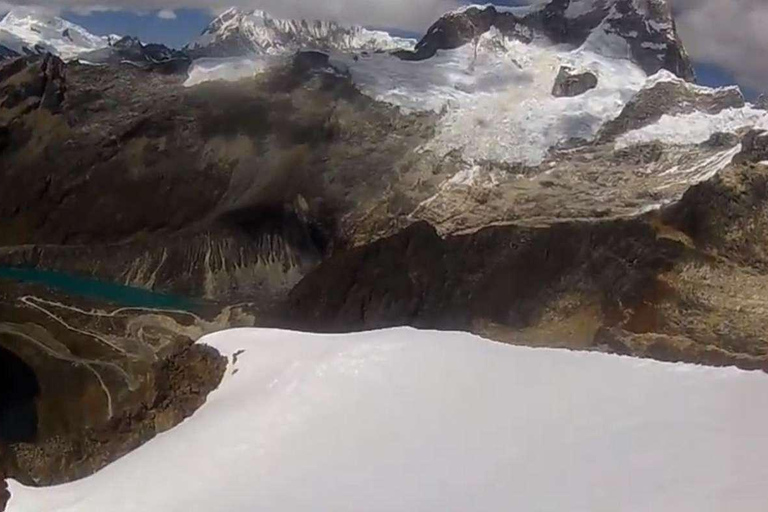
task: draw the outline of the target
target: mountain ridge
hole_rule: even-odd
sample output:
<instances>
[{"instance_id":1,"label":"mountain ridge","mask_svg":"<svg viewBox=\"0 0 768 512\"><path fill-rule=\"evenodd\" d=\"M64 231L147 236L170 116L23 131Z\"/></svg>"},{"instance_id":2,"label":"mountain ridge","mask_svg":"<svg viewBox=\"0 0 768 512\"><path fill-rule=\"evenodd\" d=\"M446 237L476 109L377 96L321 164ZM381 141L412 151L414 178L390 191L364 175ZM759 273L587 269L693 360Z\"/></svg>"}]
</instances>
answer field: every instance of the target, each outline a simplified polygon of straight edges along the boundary
<instances>
[{"instance_id":1,"label":"mountain ridge","mask_svg":"<svg viewBox=\"0 0 768 512\"><path fill-rule=\"evenodd\" d=\"M375 31L357 26L345 26L332 21L275 18L265 11L257 10L244 10L233 7L220 14L202 33L197 39L185 46L184 50L194 57L231 57L252 54L279 54L293 52L298 50L381 51L411 46L415 41L394 37L383 31Z\"/></svg>"},{"instance_id":2,"label":"mountain ridge","mask_svg":"<svg viewBox=\"0 0 768 512\"><path fill-rule=\"evenodd\" d=\"M96 36L77 24L68 21L60 17L47 15L29 8L17 8L7 13L0 21L0 46L4 47L18 55L39 55L50 52L66 60L73 58L82 53L110 46L113 41L118 40L119 36Z\"/></svg>"}]
</instances>

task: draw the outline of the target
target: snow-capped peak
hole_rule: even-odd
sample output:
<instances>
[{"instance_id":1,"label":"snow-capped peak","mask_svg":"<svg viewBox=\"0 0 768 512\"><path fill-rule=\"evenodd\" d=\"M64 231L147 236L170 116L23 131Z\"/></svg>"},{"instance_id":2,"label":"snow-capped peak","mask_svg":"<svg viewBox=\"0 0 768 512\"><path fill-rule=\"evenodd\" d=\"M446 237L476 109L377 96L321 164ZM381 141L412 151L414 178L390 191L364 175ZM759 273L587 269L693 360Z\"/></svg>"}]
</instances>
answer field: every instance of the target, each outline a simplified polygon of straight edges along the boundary
<instances>
[{"instance_id":1,"label":"snow-capped peak","mask_svg":"<svg viewBox=\"0 0 768 512\"><path fill-rule=\"evenodd\" d=\"M108 46L112 38L93 35L82 27L56 16L51 16L39 11L27 8L19 8L11 11L0 21L0 45L4 46L21 55L50 52L59 56L64 59L71 59L84 52L91 51Z\"/></svg>"},{"instance_id":2,"label":"snow-capped peak","mask_svg":"<svg viewBox=\"0 0 768 512\"><path fill-rule=\"evenodd\" d=\"M262 10L242 10L235 8L230 8L217 17L203 32L199 38L188 45L186 50L196 57L232 57L252 54L263 55L274 55L294 52L301 49L308 49L349 52L370 51L383 51L413 47L416 41L392 36L386 32L371 30L361 27L344 26L332 21L279 19Z\"/></svg>"}]
</instances>

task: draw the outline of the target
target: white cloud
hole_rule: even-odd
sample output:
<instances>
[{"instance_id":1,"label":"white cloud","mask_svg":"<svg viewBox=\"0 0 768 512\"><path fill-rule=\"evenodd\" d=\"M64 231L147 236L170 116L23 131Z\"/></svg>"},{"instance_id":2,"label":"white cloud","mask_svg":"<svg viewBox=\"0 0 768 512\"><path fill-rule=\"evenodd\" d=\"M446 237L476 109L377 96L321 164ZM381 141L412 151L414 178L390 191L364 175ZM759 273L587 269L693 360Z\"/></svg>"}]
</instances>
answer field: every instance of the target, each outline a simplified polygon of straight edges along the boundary
<instances>
[{"instance_id":1,"label":"white cloud","mask_svg":"<svg viewBox=\"0 0 768 512\"><path fill-rule=\"evenodd\" d=\"M694 60L716 64L732 73L739 82L760 91L768 90L768 61L765 56L768 46L768 2L764 0L675 0L678 29L686 47Z\"/></svg>"},{"instance_id":2,"label":"white cloud","mask_svg":"<svg viewBox=\"0 0 768 512\"><path fill-rule=\"evenodd\" d=\"M10 5L23 5L42 4L48 7L72 10L85 11L112 9L124 9L138 11L171 11L182 8L194 8L220 10L233 6L248 8L264 9L276 16L324 19L330 19L349 24L358 24L368 26L394 28L423 32L443 13L456 7L461 4L461 0L95 0L26 0L0 0Z\"/></svg>"},{"instance_id":3,"label":"white cloud","mask_svg":"<svg viewBox=\"0 0 768 512\"><path fill-rule=\"evenodd\" d=\"M164 19L167 20L172 20L177 18L176 14L174 10L168 9L161 9L157 14L158 18Z\"/></svg>"}]
</instances>

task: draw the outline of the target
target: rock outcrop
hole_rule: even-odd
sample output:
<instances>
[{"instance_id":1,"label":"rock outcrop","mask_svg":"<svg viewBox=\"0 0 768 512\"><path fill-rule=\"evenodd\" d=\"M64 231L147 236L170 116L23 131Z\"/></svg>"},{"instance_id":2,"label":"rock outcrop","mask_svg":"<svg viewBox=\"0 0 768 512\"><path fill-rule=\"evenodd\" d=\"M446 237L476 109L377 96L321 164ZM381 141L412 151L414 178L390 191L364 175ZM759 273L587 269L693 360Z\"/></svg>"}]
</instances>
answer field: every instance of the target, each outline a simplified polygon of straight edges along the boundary
<instances>
[{"instance_id":1,"label":"rock outcrop","mask_svg":"<svg viewBox=\"0 0 768 512\"><path fill-rule=\"evenodd\" d=\"M656 122L664 115L670 116L700 112L714 115L727 109L744 107L746 103L744 96L737 87L733 87L714 90L701 88L680 80L661 81L652 86L642 90L626 104L619 116L602 127L598 138L603 141L609 141L626 132L644 127Z\"/></svg>"},{"instance_id":2,"label":"rock outcrop","mask_svg":"<svg viewBox=\"0 0 768 512\"><path fill-rule=\"evenodd\" d=\"M741 163L756 163L768 161L768 131L764 130L750 130L744 137L742 141L742 151L735 157L734 161Z\"/></svg>"},{"instance_id":3,"label":"rock outcrop","mask_svg":"<svg viewBox=\"0 0 768 512\"><path fill-rule=\"evenodd\" d=\"M53 113L57 112L63 101L66 91L65 66L61 59L50 54L46 54L43 58L18 58L9 60L0 64L0 126L9 126L14 119L9 116L13 115L16 118L38 109L44 109Z\"/></svg>"},{"instance_id":4,"label":"rock outcrop","mask_svg":"<svg viewBox=\"0 0 768 512\"><path fill-rule=\"evenodd\" d=\"M695 74L692 64L678 36L671 9L665 0L610 0L606 2L590 2L588 8L582 10L577 7L590 1L553 0L537 9L498 8L493 6L463 8L444 16L433 25L412 51L403 50L396 53L400 58L407 60L423 60L433 57L438 50L452 49L467 44L492 28L511 38L529 42L538 36L546 37L555 43L579 46L586 44L599 51L601 34L617 36L625 40L633 59L650 75L664 68L687 81L694 81ZM568 8L576 7L578 15L574 16Z\"/></svg>"},{"instance_id":5,"label":"rock outcrop","mask_svg":"<svg viewBox=\"0 0 768 512\"><path fill-rule=\"evenodd\" d=\"M7 483L4 479L0 477L0 512L5 512L8 502L10 501L11 495L8 489Z\"/></svg>"},{"instance_id":6,"label":"rock outcrop","mask_svg":"<svg viewBox=\"0 0 768 512\"><path fill-rule=\"evenodd\" d=\"M144 44L137 38L126 36L114 42L108 47L81 54L77 58L85 62L97 64L126 65L132 65L145 70L171 74L176 73L183 74L187 72L192 62L191 58L183 52L169 48L160 44Z\"/></svg>"},{"instance_id":7,"label":"rock outcrop","mask_svg":"<svg viewBox=\"0 0 768 512\"><path fill-rule=\"evenodd\" d=\"M585 348L608 346L612 350L644 357L720 365L736 364L748 369L768 369L768 348L763 318L768 297L760 284L768 271L768 192L768 168L736 165L710 181L692 188L679 203L653 214L623 221L579 222L532 228L509 226L488 227L475 233L441 238L426 224L414 225L399 234L337 256L319 266L293 290L285 307L293 325L312 330L339 331L370 329L404 324L425 328L468 330L510 343ZM603 328L628 332L623 343L607 343Z\"/></svg>"},{"instance_id":8,"label":"rock outcrop","mask_svg":"<svg viewBox=\"0 0 768 512\"><path fill-rule=\"evenodd\" d=\"M581 95L598 86L598 77L593 73L586 71L580 73L570 67L562 66L556 78L552 93L555 97L573 97Z\"/></svg>"}]
</instances>

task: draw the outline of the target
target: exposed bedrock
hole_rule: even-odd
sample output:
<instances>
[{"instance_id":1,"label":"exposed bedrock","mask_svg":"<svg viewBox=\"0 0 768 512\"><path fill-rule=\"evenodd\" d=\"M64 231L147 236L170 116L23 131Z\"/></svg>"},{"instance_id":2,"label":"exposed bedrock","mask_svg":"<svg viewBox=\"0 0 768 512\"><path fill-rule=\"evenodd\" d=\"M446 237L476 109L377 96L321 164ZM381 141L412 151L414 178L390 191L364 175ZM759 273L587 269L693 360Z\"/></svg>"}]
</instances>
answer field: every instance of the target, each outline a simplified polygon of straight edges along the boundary
<instances>
[{"instance_id":1,"label":"exposed bedrock","mask_svg":"<svg viewBox=\"0 0 768 512\"><path fill-rule=\"evenodd\" d=\"M556 78L552 93L555 97L573 97L581 95L598 86L598 77L593 73L588 71L584 72L580 72L567 66L562 66Z\"/></svg>"},{"instance_id":2,"label":"exposed bedrock","mask_svg":"<svg viewBox=\"0 0 768 512\"><path fill-rule=\"evenodd\" d=\"M642 90L626 104L621 113L617 118L606 123L601 129L598 137L601 142L611 141L621 134L653 124L666 115L672 116L700 112L714 115L731 108L740 108L746 105L745 99L737 87L714 90L708 89L704 90L682 81L661 81L651 87Z\"/></svg>"},{"instance_id":3,"label":"exposed bedrock","mask_svg":"<svg viewBox=\"0 0 768 512\"><path fill-rule=\"evenodd\" d=\"M763 320L768 310L768 294L764 285L768 277L768 170L763 166L734 166L711 180L692 188L679 203L662 211L629 220L558 224L543 228L489 227L472 234L440 238L428 224L416 224L395 236L349 251L321 264L292 290L286 308L291 321L310 330L343 331L407 324L427 328L472 330L506 342L588 348L600 345L594 337L601 328L615 328L640 336L652 334L684 338L692 344L678 353L682 360L707 363L715 350L722 360L737 361L743 355L760 369L768 352L768 333ZM635 354L652 356L643 345Z\"/></svg>"},{"instance_id":4,"label":"exposed bedrock","mask_svg":"<svg viewBox=\"0 0 768 512\"><path fill-rule=\"evenodd\" d=\"M159 433L171 428L194 412L217 385L223 374L225 362L215 351L192 343L205 332L229 326L228 318L207 322L190 314L103 307L91 309L88 302L69 298L37 297L40 291L19 284L17 288L4 286L0 310L0 472L30 485L49 485L87 476ZM234 326L238 321L229 314Z\"/></svg>"},{"instance_id":5,"label":"exposed bedrock","mask_svg":"<svg viewBox=\"0 0 768 512\"><path fill-rule=\"evenodd\" d=\"M217 300L269 297L286 292L297 280L347 238L337 223L349 212L379 196L398 175L398 163L433 130L432 114L404 115L357 92L348 77L324 72L327 55L303 52L293 64L253 82L253 86L217 83L184 90L179 77L130 68L98 67L69 64L66 69L66 94L59 110L22 111L7 106L22 83L30 82L29 102L39 102L39 60L11 61L13 80L0 81L0 120L0 164L5 170L0 195L0 264L27 265L76 273L142 287Z\"/></svg>"},{"instance_id":6,"label":"exposed bedrock","mask_svg":"<svg viewBox=\"0 0 768 512\"><path fill-rule=\"evenodd\" d=\"M4 512L9 501L11 497L10 493L8 490L7 482L2 478L2 473L0 473L0 512Z\"/></svg>"}]
</instances>

